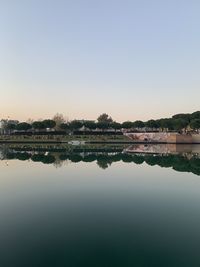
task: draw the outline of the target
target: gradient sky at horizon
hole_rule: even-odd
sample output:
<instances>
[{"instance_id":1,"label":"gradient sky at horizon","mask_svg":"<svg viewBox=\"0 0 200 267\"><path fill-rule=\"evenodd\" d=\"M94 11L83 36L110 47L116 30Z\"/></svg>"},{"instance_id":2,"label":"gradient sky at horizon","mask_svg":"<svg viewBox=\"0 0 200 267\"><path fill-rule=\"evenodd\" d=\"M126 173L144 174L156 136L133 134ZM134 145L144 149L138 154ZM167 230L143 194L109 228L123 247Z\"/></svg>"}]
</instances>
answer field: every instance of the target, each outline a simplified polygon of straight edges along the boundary
<instances>
[{"instance_id":1,"label":"gradient sky at horizon","mask_svg":"<svg viewBox=\"0 0 200 267\"><path fill-rule=\"evenodd\" d=\"M96 119L99 114L106 112L119 121L168 117L174 114L183 112L185 113L200 110L200 55L199 51L200 43L200 0L170 0L166 1L154 0L72 0L0 0L0 31L1 35L0 50L0 118L8 117L21 120L44 118L51 118L56 112L63 113L68 119Z\"/></svg>"}]
</instances>

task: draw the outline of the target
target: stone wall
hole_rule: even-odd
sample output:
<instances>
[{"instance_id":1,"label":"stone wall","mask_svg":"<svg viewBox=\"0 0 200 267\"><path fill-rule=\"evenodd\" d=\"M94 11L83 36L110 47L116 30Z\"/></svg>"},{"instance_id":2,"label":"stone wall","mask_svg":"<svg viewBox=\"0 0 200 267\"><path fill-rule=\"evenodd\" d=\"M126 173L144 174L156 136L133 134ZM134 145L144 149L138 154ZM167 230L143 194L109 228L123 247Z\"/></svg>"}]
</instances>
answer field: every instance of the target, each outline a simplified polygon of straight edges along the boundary
<instances>
[{"instance_id":1,"label":"stone wall","mask_svg":"<svg viewBox=\"0 0 200 267\"><path fill-rule=\"evenodd\" d=\"M192 136L192 142L195 143L199 143L200 145L200 134L195 134L193 135Z\"/></svg>"},{"instance_id":2,"label":"stone wall","mask_svg":"<svg viewBox=\"0 0 200 267\"><path fill-rule=\"evenodd\" d=\"M123 134L125 135L133 141L137 143L143 143L141 142L151 143L155 142L156 143L161 143L182 144L186 144L199 143L200 145L200 135L198 134L194 135L186 134L170 133L166 132L144 133L145 132L141 133L127 133Z\"/></svg>"},{"instance_id":3,"label":"stone wall","mask_svg":"<svg viewBox=\"0 0 200 267\"><path fill-rule=\"evenodd\" d=\"M176 137L176 143L182 143L180 144L188 143L192 143L192 136L190 135L183 135L177 134Z\"/></svg>"},{"instance_id":4,"label":"stone wall","mask_svg":"<svg viewBox=\"0 0 200 267\"><path fill-rule=\"evenodd\" d=\"M164 132L157 132L147 133L144 132L140 133L124 133L127 137L136 142L155 142L166 143L168 138L170 137L170 133Z\"/></svg>"}]
</instances>

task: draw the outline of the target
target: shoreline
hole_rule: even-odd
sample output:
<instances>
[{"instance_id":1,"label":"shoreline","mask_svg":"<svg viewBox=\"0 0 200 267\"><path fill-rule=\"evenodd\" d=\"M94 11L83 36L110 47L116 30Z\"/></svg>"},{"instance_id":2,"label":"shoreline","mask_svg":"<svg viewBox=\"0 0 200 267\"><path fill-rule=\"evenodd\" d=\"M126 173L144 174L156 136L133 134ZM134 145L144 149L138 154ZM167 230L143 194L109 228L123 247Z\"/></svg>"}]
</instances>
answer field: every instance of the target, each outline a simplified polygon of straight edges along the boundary
<instances>
[{"instance_id":1,"label":"shoreline","mask_svg":"<svg viewBox=\"0 0 200 267\"><path fill-rule=\"evenodd\" d=\"M116 144L116 145L120 144L124 145L135 144L142 144L146 145L151 144L194 144L200 144L200 134L192 134L188 135L184 134L159 132L161 133L126 133L120 136L116 135L81 135L49 136L42 135L34 136L28 136L24 135L20 136L4 135L0 135L0 144L62 144L75 145L96 144L102 145L111 144Z\"/></svg>"},{"instance_id":2,"label":"shoreline","mask_svg":"<svg viewBox=\"0 0 200 267\"><path fill-rule=\"evenodd\" d=\"M147 145L152 144L156 145L163 144L189 144L187 145L192 144L200 145L200 143L198 142L166 142L148 141L82 141L78 140L66 141L55 141L57 140L47 141L43 140L41 141L37 140L32 141L34 140L27 141L29 140L22 141L24 140L0 140L0 144L61 144L76 145L71 142L77 142L76 146L77 145L94 144L123 144L121 145L128 144L142 144Z\"/></svg>"}]
</instances>

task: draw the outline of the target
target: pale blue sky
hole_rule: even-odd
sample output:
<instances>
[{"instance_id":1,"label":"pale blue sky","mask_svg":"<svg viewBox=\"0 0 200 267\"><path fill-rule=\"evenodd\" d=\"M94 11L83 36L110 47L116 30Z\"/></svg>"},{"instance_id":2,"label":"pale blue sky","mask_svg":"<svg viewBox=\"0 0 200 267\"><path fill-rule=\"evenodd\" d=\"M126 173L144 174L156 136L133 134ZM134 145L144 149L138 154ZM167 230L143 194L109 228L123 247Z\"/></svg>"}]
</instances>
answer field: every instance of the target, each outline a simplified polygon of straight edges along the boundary
<instances>
[{"instance_id":1,"label":"pale blue sky","mask_svg":"<svg viewBox=\"0 0 200 267\"><path fill-rule=\"evenodd\" d=\"M0 114L0 118L8 116L22 120L52 117L57 112L62 113L70 119L95 119L101 112L107 112L115 119L119 121L165 117L181 112L192 112L200 109L200 0L170 0L166 1L156 0L53 0L0 0Z\"/></svg>"}]
</instances>

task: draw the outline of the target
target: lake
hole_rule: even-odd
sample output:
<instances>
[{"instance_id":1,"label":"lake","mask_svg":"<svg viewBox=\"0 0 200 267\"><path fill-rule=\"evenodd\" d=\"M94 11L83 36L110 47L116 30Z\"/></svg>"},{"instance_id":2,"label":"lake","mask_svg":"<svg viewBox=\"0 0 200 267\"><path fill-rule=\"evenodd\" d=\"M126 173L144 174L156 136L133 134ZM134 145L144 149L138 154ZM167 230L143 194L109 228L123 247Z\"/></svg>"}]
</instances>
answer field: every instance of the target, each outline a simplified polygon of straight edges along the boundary
<instances>
[{"instance_id":1,"label":"lake","mask_svg":"<svg viewBox=\"0 0 200 267\"><path fill-rule=\"evenodd\" d=\"M135 145L128 146L117 145L97 146L33 145L13 145L0 145L0 170L1 174L0 191L0 266L26 267L60 267L69 266L128 267L132 266L159 267L200 266L200 149L200 145Z\"/></svg>"}]
</instances>

